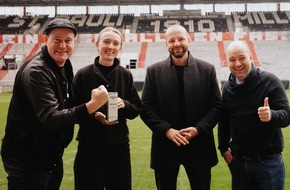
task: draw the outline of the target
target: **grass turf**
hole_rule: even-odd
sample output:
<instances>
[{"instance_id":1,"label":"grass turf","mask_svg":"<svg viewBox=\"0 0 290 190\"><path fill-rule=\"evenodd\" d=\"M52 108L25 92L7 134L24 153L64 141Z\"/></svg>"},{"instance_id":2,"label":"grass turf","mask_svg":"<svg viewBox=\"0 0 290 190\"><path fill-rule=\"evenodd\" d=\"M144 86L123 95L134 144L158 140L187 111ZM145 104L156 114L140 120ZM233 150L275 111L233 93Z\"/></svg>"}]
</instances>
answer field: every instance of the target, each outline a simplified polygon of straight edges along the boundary
<instances>
[{"instance_id":1,"label":"grass turf","mask_svg":"<svg viewBox=\"0 0 290 190\"><path fill-rule=\"evenodd\" d=\"M130 129L132 172L132 190L149 190L156 189L154 179L153 170L149 169L150 155L151 132L149 129L142 121L139 116L138 118L128 121L128 124ZM73 140L66 150L63 158L64 162L64 175L61 187L61 190L74 190L74 185L73 164L77 145L77 141ZM222 157L218 153L219 159L219 163L212 170L212 177L211 190L230 190L230 182L231 178L229 170ZM286 177L285 190L290 190L290 127L283 129L285 147L283 154L286 170ZM11 93L0 93L0 138L1 140L4 134L8 107L11 97ZM190 186L183 167L182 166L178 178L178 190L189 190ZM0 189L7 189L6 172L5 174L0 156ZM215 136L215 140L217 140L217 126L214 130ZM286 92L290 100L290 89ZM78 127L77 125L76 128L75 133L77 133Z\"/></svg>"}]
</instances>

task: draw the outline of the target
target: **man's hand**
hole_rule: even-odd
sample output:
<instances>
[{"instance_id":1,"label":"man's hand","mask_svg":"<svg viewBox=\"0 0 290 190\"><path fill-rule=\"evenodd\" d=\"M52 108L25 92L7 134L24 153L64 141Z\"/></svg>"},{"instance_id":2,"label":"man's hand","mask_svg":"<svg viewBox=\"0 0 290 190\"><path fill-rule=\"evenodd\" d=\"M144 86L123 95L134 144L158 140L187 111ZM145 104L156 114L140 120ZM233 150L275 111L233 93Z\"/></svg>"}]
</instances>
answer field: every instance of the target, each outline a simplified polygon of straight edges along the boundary
<instances>
[{"instance_id":1,"label":"man's hand","mask_svg":"<svg viewBox=\"0 0 290 190\"><path fill-rule=\"evenodd\" d=\"M190 142L184 137L184 136L179 133L181 132L172 128L170 128L170 129L166 131L166 137L176 144L177 146L186 145Z\"/></svg>"},{"instance_id":2,"label":"man's hand","mask_svg":"<svg viewBox=\"0 0 290 190\"><path fill-rule=\"evenodd\" d=\"M263 107L259 107L258 109L258 113L259 117L262 122L269 122L271 119L271 111L269 105L269 99L267 96L264 100L264 105Z\"/></svg>"},{"instance_id":3,"label":"man's hand","mask_svg":"<svg viewBox=\"0 0 290 190\"><path fill-rule=\"evenodd\" d=\"M199 134L199 131L194 127L188 127L180 130L180 134L186 138L188 140L192 139L193 138Z\"/></svg>"},{"instance_id":4,"label":"man's hand","mask_svg":"<svg viewBox=\"0 0 290 190\"><path fill-rule=\"evenodd\" d=\"M223 157L226 163L229 164L232 162L233 158L232 153L229 151L227 151L223 153Z\"/></svg>"},{"instance_id":5,"label":"man's hand","mask_svg":"<svg viewBox=\"0 0 290 190\"><path fill-rule=\"evenodd\" d=\"M91 100L88 102L86 104L87 109L89 114L91 114L97 110L108 101L108 97L109 98L107 89L102 85L97 88L93 89L91 93Z\"/></svg>"}]
</instances>

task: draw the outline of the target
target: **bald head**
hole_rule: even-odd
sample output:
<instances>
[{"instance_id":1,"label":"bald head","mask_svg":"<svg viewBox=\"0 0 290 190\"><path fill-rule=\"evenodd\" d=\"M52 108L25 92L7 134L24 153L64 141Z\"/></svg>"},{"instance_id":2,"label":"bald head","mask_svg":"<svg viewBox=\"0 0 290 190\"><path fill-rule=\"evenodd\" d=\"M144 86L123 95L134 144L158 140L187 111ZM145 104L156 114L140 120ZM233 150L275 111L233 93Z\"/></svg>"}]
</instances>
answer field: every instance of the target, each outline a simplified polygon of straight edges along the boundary
<instances>
[{"instance_id":1,"label":"bald head","mask_svg":"<svg viewBox=\"0 0 290 190\"><path fill-rule=\"evenodd\" d=\"M180 25L172 25L167 28L169 29L167 29L165 34L166 34L167 37L168 33L172 32L173 31L177 31L185 33L187 33L186 29L184 27Z\"/></svg>"},{"instance_id":2,"label":"bald head","mask_svg":"<svg viewBox=\"0 0 290 190\"><path fill-rule=\"evenodd\" d=\"M227 57L229 53L229 52L235 50L233 49L238 49L243 50L247 53L251 54L251 53L247 44L245 41L234 41L230 43L227 48Z\"/></svg>"}]
</instances>

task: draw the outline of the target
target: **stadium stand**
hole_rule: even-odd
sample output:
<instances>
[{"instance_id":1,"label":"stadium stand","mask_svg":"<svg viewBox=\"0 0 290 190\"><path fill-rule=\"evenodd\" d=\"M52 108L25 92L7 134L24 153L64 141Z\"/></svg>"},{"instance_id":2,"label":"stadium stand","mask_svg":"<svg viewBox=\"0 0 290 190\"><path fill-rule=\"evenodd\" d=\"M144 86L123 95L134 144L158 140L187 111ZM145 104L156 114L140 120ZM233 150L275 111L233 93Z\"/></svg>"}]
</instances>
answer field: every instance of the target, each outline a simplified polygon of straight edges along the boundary
<instances>
[{"instance_id":1,"label":"stadium stand","mask_svg":"<svg viewBox=\"0 0 290 190\"><path fill-rule=\"evenodd\" d=\"M182 25L190 32L228 32L229 30L227 26L226 18L212 18L209 16L202 18L196 18L189 16L187 17L189 18L179 18L179 16L175 16L175 18L172 16L168 17L168 16L157 17L159 16L155 16L151 17L141 17L139 20L138 26L137 33L164 33L168 27L169 26L174 24L178 24Z\"/></svg>"},{"instance_id":2,"label":"stadium stand","mask_svg":"<svg viewBox=\"0 0 290 190\"><path fill-rule=\"evenodd\" d=\"M157 16L143 16L138 19L139 20L137 28L132 32L143 33L164 33L169 25L176 24L180 24L186 27L189 32L228 32L226 17L222 16L215 15L203 16L201 18L197 18L192 16ZM127 29L131 29L134 18L134 14L122 14L118 15L114 14L91 14L87 15L58 15L55 17L65 18L71 20L75 25L77 29L80 33L97 33L105 27L107 26L111 26L122 30ZM6 16L2 15L0 18L0 28L2 34L37 34L42 33L43 29L46 25L52 18L49 18L48 15L28 16Z\"/></svg>"},{"instance_id":3,"label":"stadium stand","mask_svg":"<svg viewBox=\"0 0 290 190\"><path fill-rule=\"evenodd\" d=\"M81 68L85 66L93 63L96 56L98 56L98 51L97 51L95 43L78 43L76 47L75 48L74 53L71 57L70 59L73 64L74 73L75 73Z\"/></svg>"},{"instance_id":4,"label":"stadium stand","mask_svg":"<svg viewBox=\"0 0 290 190\"><path fill-rule=\"evenodd\" d=\"M228 76L229 72L227 70L229 69L226 67L224 67L222 62L221 61L219 53L219 49L218 42L214 41L198 41L196 42L192 42L189 48L189 50L194 57L200 59L204 60L214 65L216 69L218 79L221 81L222 80L226 80Z\"/></svg>"},{"instance_id":5,"label":"stadium stand","mask_svg":"<svg viewBox=\"0 0 290 190\"><path fill-rule=\"evenodd\" d=\"M290 16L290 12L288 11L273 11L269 12L234 12L231 14L233 19L234 23L242 23L242 25L244 29L244 31L289 31L290 29L290 22L289 24Z\"/></svg>"},{"instance_id":6,"label":"stadium stand","mask_svg":"<svg viewBox=\"0 0 290 190\"><path fill-rule=\"evenodd\" d=\"M270 71L274 73L282 80L287 80L289 79L290 71L290 62L289 64L290 56L290 42L288 41L253 41L257 53L259 56L260 61L263 63L261 66L262 69ZM278 47L278 51L273 51L274 48L274 50Z\"/></svg>"},{"instance_id":7,"label":"stadium stand","mask_svg":"<svg viewBox=\"0 0 290 190\"><path fill-rule=\"evenodd\" d=\"M29 43L22 44L16 43L18 44L14 44L7 53L8 54L13 54L17 55L21 54L25 56L26 56L31 52L34 45L35 44Z\"/></svg>"},{"instance_id":8,"label":"stadium stand","mask_svg":"<svg viewBox=\"0 0 290 190\"><path fill-rule=\"evenodd\" d=\"M134 18L134 14L119 14L121 15L113 14L90 14L86 15L58 15L55 17L59 17L68 19L72 21L75 25L79 33L88 33L88 34L100 32L102 29L108 26L114 27L118 29L129 29L132 23Z\"/></svg>"},{"instance_id":9,"label":"stadium stand","mask_svg":"<svg viewBox=\"0 0 290 190\"><path fill-rule=\"evenodd\" d=\"M145 68L153 64L154 63L161 61L167 58L168 57L168 53L166 47L165 42L151 42L153 43L148 43L147 54L145 62Z\"/></svg>"},{"instance_id":10,"label":"stadium stand","mask_svg":"<svg viewBox=\"0 0 290 190\"><path fill-rule=\"evenodd\" d=\"M19 16L15 15L7 16L3 15L1 16L0 17L0 25L1 33L4 34L37 34L39 29L48 18L48 15L27 16Z\"/></svg>"},{"instance_id":11,"label":"stadium stand","mask_svg":"<svg viewBox=\"0 0 290 190\"><path fill-rule=\"evenodd\" d=\"M7 44L0 43L0 52L2 52L6 45ZM0 58L2 58L2 56L4 55L0 54Z\"/></svg>"},{"instance_id":12,"label":"stadium stand","mask_svg":"<svg viewBox=\"0 0 290 190\"><path fill-rule=\"evenodd\" d=\"M79 31L78 42L71 60L74 66L74 73L84 66L93 63L94 59L98 54L96 49L95 42L98 32L106 26L111 26L119 29L123 32L128 29L131 34L123 34L126 38L123 44L123 50L119 56L123 66L131 70L136 82L143 82L145 77L147 67L152 64L162 60L168 57L168 52L166 48L164 37L164 33L168 27L173 24L181 24L189 31L192 39L189 49L193 56L207 61L213 64L217 71L217 75L218 79L221 84L227 79L229 72L227 65L225 54L225 50L230 41L237 39L246 40L254 56L254 64L263 69L268 70L276 74L280 79L289 83L290 77L290 11L272 11L270 12L233 12L229 15L208 13L205 15L175 15L160 16L157 14L141 14L140 17L129 14L94 14L72 15L59 15L55 16L70 19L75 25ZM26 16L15 16L17 15L6 16L2 15L0 18L0 62L1 66L0 79L0 86L11 86L18 68L27 59L37 52L43 43L42 36L42 31L51 19L48 15ZM15 57L15 67L11 64L8 70L8 59L4 59L4 55ZM242 31L236 32L236 26L242 27Z\"/></svg>"}]
</instances>

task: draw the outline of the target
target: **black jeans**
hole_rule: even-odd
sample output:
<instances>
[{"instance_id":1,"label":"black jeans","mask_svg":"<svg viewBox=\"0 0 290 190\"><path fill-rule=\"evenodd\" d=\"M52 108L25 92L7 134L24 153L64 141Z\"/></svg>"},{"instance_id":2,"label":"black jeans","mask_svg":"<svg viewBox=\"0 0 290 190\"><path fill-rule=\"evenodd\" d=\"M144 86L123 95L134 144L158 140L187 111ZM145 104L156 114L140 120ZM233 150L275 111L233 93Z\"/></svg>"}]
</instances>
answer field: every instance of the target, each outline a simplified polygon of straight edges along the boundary
<instances>
[{"instance_id":1,"label":"black jeans","mask_svg":"<svg viewBox=\"0 0 290 190\"><path fill-rule=\"evenodd\" d=\"M63 175L63 163L60 164L56 171L55 171L51 174L42 170L43 169L34 168L23 165L23 163L17 158L11 156L3 152L1 152L3 164L5 170L8 175L7 177L8 183L8 190L59 190L61 183Z\"/></svg>"},{"instance_id":2,"label":"black jeans","mask_svg":"<svg viewBox=\"0 0 290 190\"><path fill-rule=\"evenodd\" d=\"M176 158L177 158L175 163L172 163L173 168L171 169L163 168L155 169L155 179L157 190L176 190L177 188L177 179L180 167L180 165L183 165L190 183L191 189L192 190L210 190L211 176L211 167L205 167L201 168L200 166L197 166L201 163L193 163L193 162L188 149L185 147L179 147L177 153Z\"/></svg>"},{"instance_id":3,"label":"black jeans","mask_svg":"<svg viewBox=\"0 0 290 190\"><path fill-rule=\"evenodd\" d=\"M191 190L208 190L210 189L211 175L211 169L206 170L198 171L193 170L185 166L185 168L188 178L190 182ZM158 190L176 190L177 188L177 178L179 170L179 166L175 171L161 170L155 169L155 177L156 185Z\"/></svg>"},{"instance_id":4,"label":"black jeans","mask_svg":"<svg viewBox=\"0 0 290 190\"><path fill-rule=\"evenodd\" d=\"M130 149L128 143L112 145L96 145L86 144L79 142L78 149L74 164L75 186L75 190L131 190L131 172Z\"/></svg>"}]
</instances>

